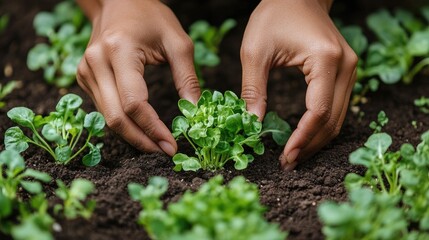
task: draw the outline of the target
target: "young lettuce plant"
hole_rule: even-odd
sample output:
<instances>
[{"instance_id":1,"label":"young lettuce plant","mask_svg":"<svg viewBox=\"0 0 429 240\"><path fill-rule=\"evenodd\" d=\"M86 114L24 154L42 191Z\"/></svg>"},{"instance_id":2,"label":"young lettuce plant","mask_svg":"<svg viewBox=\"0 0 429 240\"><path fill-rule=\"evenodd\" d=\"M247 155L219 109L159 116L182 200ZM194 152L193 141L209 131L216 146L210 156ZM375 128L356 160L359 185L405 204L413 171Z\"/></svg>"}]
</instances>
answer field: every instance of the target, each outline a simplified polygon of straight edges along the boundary
<instances>
[{"instance_id":1,"label":"young lettuce plant","mask_svg":"<svg viewBox=\"0 0 429 240\"><path fill-rule=\"evenodd\" d=\"M374 133L380 133L382 129L389 121L389 120L385 112L384 111L380 111L377 116L377 120L370 123L369 127L374 130Z\"/></svg>"},{"instance_id":2,"label":"young lettuce plant","mask_svg":"<svg viewBox=\"0 0 429 240\"><path fill-rule=\"evenodd\" d=\"M9 128L6 132L4 141L6 149L13 149L19 152L23 152L29 147L29 143L33 144L45 150L54 158L57 163L67 164L86 149L89 148L89 152L82 159L83 164L87 166L95 166L100 162L101 158L100 148L103 147L101 143L94 145L90 142L92 137L100 137L104 135L103 129L105 125L104 117L98 112L85 113L80 107L82 103L82 99L77 95L73 94L67 94L62 97L58 103L55 111L44 117L39 115L36 116L32 110L25 107L16 107L10 110L7 114L10 119L21 126L30 129L32 133L32 137L27 137L21 129L17 126ZM87 137L82 147L78 148L78 143L85 129L87 133Z\"/></svg>"},{"instance_id":3,"label":"young lettuce plant","mask_svg":"<svg viewBox=\"0 0 429 240\"><path fill-rule=\"evenodd\" d=\"M57 180L58 189L55 192L58 197L63 200L63 204L56 204L54 208L54 213L58 214L59 212L63 212L63 215L68 219L74 219L79 216L89 220L95 207L96 202L93 200L89 200L86 204L82 202L87 198L87 196L94 191L94 185L91 181L84 179L76 179L71 182L70 188L67 188L65 184L61 180Z\"/></svg>"},{"instance_id":4,"label":"young lettuce plant","mask_svg":"<svg viewBox=\"0 0 429 240\"><path fill-rule=\"evenodd\" d=\"M426 114L429 114L429 97L422 97L424 96L420 97L422 98L416 99L415 98L414 105L419 108L420 111Z\"/></svg>"},{"instance_id":5,"label":"young lettuce plant","mask_svg":"<svg viewBox=\"0 0 429 240\"><path fill-rule=\"evenodd\" d=\"M85 18L82 12L73 1L64 1L55 6L53 12L41 12L36 15L33 24L37 35L48 38L48 43L39 43L30 50L27 57L27 65L30 70L35 71L40 69L44 69L44 78L48 83L56 85L58 87L67 87L74 83L78 64L83 54L89 40L91 33L91 28L90 24Z\"/></svg>"},{"instance_id":6,"label":"young lettuce plant","mask_svg":"<svg viewBox=\"0 0 429 240\"><path fill-rule=\"evenodd\" d=\"M202 71L203 67L214 67L220 64L220 59L218 53L220 44L224 37L230 30L236 26L236 21L232 19L228 19L223 22L219 28L211 25L205 20L200 20L195 22L190 26L189 31L189 35L192 40L194 44L194 64L197 76L199 80L201 88L205 83L202 75Z\"/></svg>"},{"instance_id":7,"label":"young lettuce plant","mask_svg":"<svg viewBox=\"0 0 429 240\"><path fill-rule=\"evenodd\" d=\"M197 157L191 157L181 153L177 153L173 158L176 171L184 170L186 171L190 170L195 171L199 169L208 170L215 170L220 169L230 160L234 161L234 167L239 170L244 169L254 160L254 156L245 153L245 147L252 149L255 154L262 155L264 152L264 146L261 140L261 136L267 133L271 133L275 142L280 145L284 145L291 134L291 130L289 124L282 120L274 113L267 113L263 124L259 121L256 115L247 112L245 101L238 98L236 94L228 90L223 94L217 91L211 92L206 89L202 94L196 105L184 99L180 99L178 103L179 108L183 115L175 117L172 124L172 133L175 138L182 136L186 138L194 149Z\"/></svg>"},{"instance_id":8,"label":"young lettuce plant","mask_svg":"<svg viewBox=\"0 0 429 240\"><path fill-rule=\"evenodd\" d=\"M170 203L165 211L163 208L163 204L160 198L166 191L168 187L168 183L165 178L157 177L152 177L147 187L134 183L130 183L127 187L132 200L139 201L143 208L138 220L145 228L152 239L177 239L198 240L202 239L211 240L254 240L258 239L283 240L287 234L280 231L277 225L268 223L263 216L265 209L260 203L258 190L256 185L247 183L243 176L237 177L232 180L225 186L222 185L223 179L220 175L211 179L206 183L202 185L198 191L194 193L187 191L178 202Z\"/></svg>"},{"instance_id":9,"label":"young lettuce plant","mask_svg":"<svg viewBox=\"0 0 429 240\"><path fill-rule=\"evenodd\" d=\"M0 153L0 232L11 236L15 239L34 239L49 240L53 238L50 232L54 221L47 211L48 207L48 203L42 190L42 184L51 181L51 177L48 174L31 169L26 169L24 159L20 156L18 152L11 150L5 150ZM17 195L20 187L30 194L29 200L24 201Z\"/></svg>"}]
</instances>

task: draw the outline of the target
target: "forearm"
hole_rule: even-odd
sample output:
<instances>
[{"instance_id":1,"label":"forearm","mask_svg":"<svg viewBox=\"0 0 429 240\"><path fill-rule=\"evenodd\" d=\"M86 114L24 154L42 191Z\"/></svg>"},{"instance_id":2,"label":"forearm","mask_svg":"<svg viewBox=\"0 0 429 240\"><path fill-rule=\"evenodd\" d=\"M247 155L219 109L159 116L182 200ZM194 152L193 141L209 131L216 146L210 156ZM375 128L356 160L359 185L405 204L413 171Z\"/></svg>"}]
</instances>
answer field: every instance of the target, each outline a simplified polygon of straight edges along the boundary
<instances>
[{"instance_id":1,"label":"forearm","mask_svg":"<svg viewBox=\"0 0 429 240\"><path fill-rule=\"evenodd\" d=\"M81 8L90 21L92 22L93 20L101 10L101 0L76 0L77 3Z\"/></svg>"}]
</instances>

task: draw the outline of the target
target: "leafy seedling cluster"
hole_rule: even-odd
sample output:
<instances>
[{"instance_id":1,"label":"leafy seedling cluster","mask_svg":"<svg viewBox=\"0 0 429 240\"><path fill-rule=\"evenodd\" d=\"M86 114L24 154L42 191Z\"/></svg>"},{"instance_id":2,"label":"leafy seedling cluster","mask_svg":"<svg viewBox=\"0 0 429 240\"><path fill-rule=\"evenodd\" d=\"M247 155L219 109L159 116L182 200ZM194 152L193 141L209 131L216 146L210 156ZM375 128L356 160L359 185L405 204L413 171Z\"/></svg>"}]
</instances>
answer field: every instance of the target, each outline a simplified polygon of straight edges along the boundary
<instances>
[{"instance_id":1,"label":"leafy seedling cluster","mask_svg":"<svg viewBox=\"0 0 429 240\"><path fill-rule=\"evenodd\" d=\"M219 175L211 179L206 183L201 186L197 192L193 193L189 191L185 193L179 201L168 205L166 210L163 209L163 202L159 199L166 191L168 187L168 183L165 178L157 177L151 177L147 187L134 183L128 185L129 194L133 200L138 201L142 205L143 209L139 217L139 223L143 225L152 239L177 239L198 240L202 239L211 240L238 240L261 239L282 240L286 238L286 233L281 232L277 225L269 223L264 219L263 214L265 210L260 204L258 189L256 185L249 183L241 176L235 178L226 185L222 185L223 177Z\"/></svg>"},{"instance_id":2,"label":"leafy seedling cluster","mask_svg":"<svg viewBox=\"0 0 429 240\"><path fill-rule=\"evenodd\" d=\"M35 71L41 69L44 71L44 78L48 83L56 85L58 87L67 87L75 82L77 68L88 42L91 34L91 25L85 18L83 14L73 1L65 1L56 5L53 12L40 12L35 16L33 24L37 35L48 39L48 43L37 43L29 52L27 58L27 65L29 69Z\"/></svg>"},{"instance_id":3,"label":"leafy seedling cluster","mask_svg":"<svg viewBox=\"0 0 429 240\"><path fill-rule=\"evenodd\" d=\"M421 98L417 99L414 101L414 105L419 108L420 111L426 114L429 114L429 97L426 97L422 96Z\"/></svg>"},{"instance_id":4,"label":"leafy seedling cluster","mask_svg":"<svg viewBox=\"0 0 429 240\"><path fill-rule=\"evenodd\" d=\"M401 81L405 83L411 83L415 75L420 72L423 68L429 65L429 6L421 9L421 18L404 9L397 9L392 13L384 9L369 15L366 20L368 28L374 33L376 40L370 43L359 26L340 26L340 30L343 35L349 44L360 58L357 69L357 82L354 88L354 96L351 103L355 105L361 103L365 95L369 90L376 91L379 86L379 81L388 84L393 84Z\"/></svg>"},{"instance_id":5,"label":"leafy seedling cluster","mask_svg":"<svg viewBox=\"0 0 429 240\"><path fill-rule=\"evenodd\" d=\"M10 81L4 85L0 84L0 108L4 108L6 106L6 102L2 100L13 91L18 86L18 82L13 80L11 81Z\"/></svg>"},{"instance_id":6,"label":"leafy seedling cluster","mask_svg":"<svg viewBox=\"0 0 429 240\"><path fill-rule=\"evenodd\" d=\"M173 158L175 165L175 170L195 171L199 169L208 170L214 170L221 169L228 161L232 160L236 169L240 170L246 168L254 159L253 155L244 153L246 147L252 149L254 153L260 155L264 153L265 149L261 139L262 134L272 133L273 138L277 144L284 145L291 134L291 130L289 124L282 120L274 113L268 113L263 124L258 120L257 115L247 112L245 101L238 98L236 94L228 90L223 94L217 91L212 92L205 90L202 94L196 105L184 99L180 99L178 103L179 108L183 115L175 117L172 124L172 133L175 138L182 136L187 139L195 151L196 157L191 157L181 153L177 153Z\"/></svg>"},{"instance_id":7,"label":"leafy seedling cluster","mask_svg":"<svg viewBox=\"0 0 429 240\"><path fill-rule=\"evenodd\" d=\"M389 119L387 117L386 113L384 111L380 111L377 116L377 120L375 121L371 121L371 122L369 126L373 131L374 129L374 133L378 133L381 132L382 128L388 123Z\"/></svg>"},{"instance_id":8,"label":"leafy seedling cluster","mask_svg":"<svg viewBox=\"0 0 429 240\"><path fill-rule=\"evenodd\" d=\"M49 183L52 179L47 173L41 172L25 167L24 159L15 150L3 150L0 155L0 232L7 235L11 235L14 239L21 240L33 239L44 240L49 240L53 239L52 232L54 221L53 217L48 213L48 202L46 195L43 191L42 183ZM73 196L67 198L74 203L68 205L66 200L64 205L57 204L56 209L64 209L64 216L68 219L73 219L79 216L89 217L95 204L93 202L89 209L85 207L76 208L76 202L85 200L86 197L92 190L81 193L80 190L85 188L89 183L82 179L76 179L71 183L72 187L69 189L62 184L57 191L57 195L62 198L61 193L65 192L69 193L73 192L79 197ZM24 189L28 197L23 198L19 197ZM67 211L75 213L67 215Z\"/></svg>"},{"instance_id":9,"label":"leafy seedling cluster","mask_svg":"<svg viewBox=\"0 0 429 240\"><path fill-rule=\"evenodd\" d=\"M349 194L350 202L340 204L331 202L323 203L319 208L319 215L324 225L323 232L328 239L429 239L429 184L427 180L429 176L429 131L421 135L422 142L415 148L409 143L403 144L399 151L388 151L393 139L387 133L375 133L369 137L363 148L358 149L351 154L349 159L352 164L360 165L366 168L364 175L349 173L345 179L345 184Z\"/></svg>"},{"instance_id":10,"label":"leafy seedling cluster","mask_svg":"<svg viewBox=\"0 0 429 240\"><path fill-rule=\"evenodd\" d=\"M14 122L20 126L31 130L32 136L30 137L26 136L19 126L10 127L6 132L4 141L6 149L13 149L19 152L23 152L29 147L29 143L33 144L45 150L54 158L57 163L66 164L75 158L86 149L89 148L89 152L82 159L83 164L87 166L95 166L100 162L101 158L100 148L103 147L101 143L95 145L90 142L91 138L96 137L100 137L104 135L105 118L98 112L92 112L88 114L80 108L83 100L78 95L72 94L67 94L60 99L56 107L56 111L52 112L47 116L36 115L32 110L25 107L16 107L7 112L7 116ZM87 135L83 145L79 147L79 142L83 135L85 129Z\"/></svg>"},{"instance_id":11,"label":"leafy seedling cluster","mask_svg":"<svg viewBox=\"0 0 429 240\"><path fill-rule=\"evenodd\" d=\"M202 74L202 69L205 67L214 67L220 64L220 59L218 55L219 50L219 46L222 41L224 37L230 30L236 26L236 21L232 19L228 19L223 22L219 28L211 25L205 20L200 20L195 22L190 26L189 31L189 35L192 40L194 44L194 64L197 76L201 87L203 87L205 83Z\"/></svg>"}]
</instances>

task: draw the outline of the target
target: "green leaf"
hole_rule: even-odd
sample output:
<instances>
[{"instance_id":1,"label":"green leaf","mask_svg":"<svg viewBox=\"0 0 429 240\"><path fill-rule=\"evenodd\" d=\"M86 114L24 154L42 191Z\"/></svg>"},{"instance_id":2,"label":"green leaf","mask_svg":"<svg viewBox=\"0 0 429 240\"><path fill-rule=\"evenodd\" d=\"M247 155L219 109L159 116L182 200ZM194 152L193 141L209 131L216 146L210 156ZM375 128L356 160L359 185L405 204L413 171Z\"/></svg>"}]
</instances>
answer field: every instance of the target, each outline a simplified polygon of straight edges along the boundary
<instances>
[{"instance_id":1,"label":"green leaf","mask_svg":"<svg viewBox=\"0 0 429 240\"><path fill-rule=\"evenodd\" d=\"M59 100L59 101L56 107L56 111L62 114L67 113L65 112L72 111L78 109L81 105L83 101L81 97L75 94L70 93L65 95Z\"/></svg>"},{"instance_id":2,"label":"green leaf","mask_svg":"<svg viewBox=\"0 0 429 240\"><path fill-rule=\"evenodd\" d=\"M95 146L94 146L90 143L88 143L90 147L90 151L88 154L83 157L82 161L85 166L91 167L97 165L101 160L101 152L99 148Z\"/></svg>"},{"instance_id":3,"label":"green leaf","mask_svg":"<svg viewBox=\"0 0 429 240\"><path fill-rule=\"evenodd\" d=\"M102 114L98 112L91 112L85 116L84 123L84 128L86 128L92 136L95 136L100 137L104 135L104 131L103 130L105 126L105 120Z\"/></svg>"},{"instance_id":4,"label":"green leaf","mask_svg":"<svg viewBox=\"0 0 429 240\"><path fill-rule=\"evenodd\" d=\"M42 192L42 184L41 186L40 182L34 182L22 180L21 179L20 184L26 191L27 191L32 194L37 194Z\"/></svg>"},{"instance_id":5,"label":"green leaf","mask_svg":"<svg viewBox=\"0 0 429 240\"><path fill-rule=\"evenodd\" d=\"M173 119L172 126L173 137L177 138L179 136L182 134L186 133L189 127L190 126L188 121L185 117L181 116L178 116Z\"/></svg>"},{"instance_id":6,"label":"green leaf","mask_svg":"<svg viewBox=\"0 0 429 240\"><path fill-rule=\"evenodd\" d=\"M243 128L242 124L242 120L241 115L242 114L236 113L232 115L231 115L226 118L225 126L227 130L233 133L236 133L242 129Z\"/></svg>"},{"instance_id":7,"label":"green leaf","mask_svg":"<svg viewBox=\"0 0 429 240\"><path fill-rule=\"evenodd\" d=\"M30 70L35 71L43 67L48 67L48 68L50 70L44 70L47 71L52 71L47 75L52 75L53 78L55 72L55 68L47 66L52 61L52 56L50 52L50 48L47 44L43 43L40 43L30 49L28 53L27 60L27 65Z\"/></svg>"},{"instance_id":8,"label":"green leaf","mask_svg":"<svg viewBox=\"0 0 429 240\"><path fill-rule=\"evenodd\" d=\"M20 154L16 151L12 150L5 150L1 152L0 153L0 165L6 165L9 171L14 173L15 174L19 173L20 172L25 169L25 165L24 160Z\"/></svg>"},{"instance_id":9,"label":"green leaf","mask_svg":"<svg viewBox=\"0 0 429 240\"><path fill-rule=\"evenodd\" d=\"M94 184L90 181L85 179L78 178L78 179L73 180L70 187L70 197L74 199L83 200L87 197L87 195L93 192L95 188Z\"/></svg>"},{"instance_id":10,"label":"green leaf","mask_svg":"<svg viewBox=\"0 0 429 240\"><path fill-rule=\"evenodd\" d=\"M7 112L7 116L13 121L16 123L21 125L22 126L32 128L35 115L33 111L32 110L25 107L16 107L14 108L13 108Z\"/></svg>"},{"instance_id":11,"label":"green leaf","mask_svg":"<svg viewBox=\"0 0 429 240\"><path fill-rule=\"evenodd\" d=\"M395 12L395 18L398 19L401 24L411 33L416 32L422 29L424 25L423 25L421 21L420 21L410 12L406 10L402 9L396 9Z\"/></svg>"},{"instance_id":12,"label":"green leaf","mask_svg":"<svg viewBox=\"0 0 429 240\"><path fill-rule=\"evenodd\" d=\"M258 142L260 143L257 143L255 147L253 149L256 154L261 155L264 153L265 149L264 144L262 142Z\"/></svg>"},{"instance_id":13,"label":"green leaf","mask_svg":"<svg viewBox=\"0 0 429 240\"><path fill-rule=\"evenodd\" d=\"M374 156L374 152L369 149L363 148L359 148L350 154L349 159L350 163L358 165L362 165L366 167L366 168L370 168L371 165L375 157Z\"/></svg>"},{"instance_id":14,"label":"green leaf","mask_svg":"<svg viewBox=\"0 0 429 240\"><path fill-rule=\"evenodd\" d=\"M234 168L238 170L242 170L246 168L247 168L249 161L248 156L244 154L240 155L234 155L233 158L234 162L235 160Z\"/></svg>"},{"instance_id":15,"label":"green leaf","mask_svg":"<svg viewBox=\"0 0 429 240\"><path fill-rule=\"evenodd\" d=\"M178 106L183 115L187 118L191 118L194 117L194 116L197 111L197 106L196 106L192 103L185 99L180 99L178 102Z\"/></svg>"},{"instance_id":16,"label":"green leaf","mask_svg":"<svg viewBox=\"0 0 429 240\"><path fill-rule=\"evenodd\" d=\"M49 174L45 173L46 172L42 172L29 168L28 168L23 172L22 176L25 177L30 177L35 179L46 183L47 182L51 181L52 179Z\"/></svg>"},{"instance_id":17,"label":"green leaf","mask_svg":"<svg viewBox=\"0 0 429 240\"><path fill-rule=\"evenodd\" d=\"M35 17L33 23L34 27L38 36L48 36L54 29L57 23L56 20L55 16L51 13L45 12L39 12Z\"/></svg>"},{"instance_id":18,"label":"green leaf","mask_svg":"<svg viewBox=\"0 0 429 240\"><path fill-rule=\"evenodd\" d=\"M62 137L61 133L56 130L51 124L47 124L45 125L44 125L41 132L44 138L45 138L49 141L54 142L60 144L66 144L66 140L62 138Z\"/></svg>"},{"instance_id":19,"label":"green leaf","mask_svg":"<svg viewBox=\"0 0 429 240\"><path fill-rule=\"evenodd\" d=\"M5 138L4 140L5 148L9 150L14 150L20 153L21 152L25 151L29 146L28 142L29 138L25 136L21 129L18 127L10 127L12 128L7 129L5 133Z\"/></svg>"},{"instance_id":20,"label":"green leaf","mask_svg":"<svg viewBox=\"0 0 429 240\"><path fill-rule=\"evenodd\" d=\"M358 26L349 26L341 28L340 27L340 31L343 36L352 49L354 50L357 55L357 56L361 56L366 50L368 46L368 41L364 34L363 35L362 29Z\"/></svg>"},{"instance_id":21,"label":"green leaf","mask_svg":"<svg viewBox=\"0 0 429 240\"><path fill-rule=\"evenodd\" d=\"M179 171L182 169L186 171L196 171L200 169L201 167L201 165L197 158L193 157L188 157L187 155L180 153L177 154L173 156L173 161L176 165L174 169L175 171Z\"/></svg>"},{"instance_id":22,"label":"green leaf","mask_svg":"<svg viewBox=\"0 0 429 240\"><path fill-rule=\"evenodd\" d=\"M272 134L273 139L279 146L285 145L290 136L292 132L289 124L278 116L277 113L273 112L268 112L270 113L267 113L264 119L262 131L263 133L267 132L271 132Z\"/></svg>"},{"instance_id":23,"label":"green leaf","mask_svg":"<svg viewBox=\"0 0 429 240\"><path fill-rule=\"evenodd\" d=\"M219 28L219 33L222 37L223 36L238 24L236 22L234 19L228 19L226 20L225 20Z\"/></svg>"},{"instance_id":24,"label":"green leaf","mask_svg":"<svg viewBox=\"0 0 429 240\"><path fill-rule=\"evenodd\" d=\"M3 195L2 191L0 191L0 219L3 219L9 216L12 212L12 200Z\"/></svg>"},{"instance_id":25,"label":"green leaf","mask_svg":"<svg viewBox=\"0 0 429 240\"><path fill-rule=\"evenodd\" d=\"M392 143L392 139L388 134L384 133L377 133L370 136L367 141L364 145L370 149L371 149L376 151L378 156L380 156L384 154L390 146Z\"/></svg>"},{"instance_id":26,"label":"green leaf","mask_svg":"<svg viewBox=\"0 0 429 240\"><path fill-rule=\"evenodd\" d=\"M56 160L57 161L61 163L67 163L70 158L72 153L72 149L68 146L59 146L55 148L55 152Z\"/></svg>"},{"instance_id":27,"label":"green leaf","mask_svg":"<svg viewBox=\"0 0 429 240\"><path fill-rule=\"evenodd\" d=\"M413 33L410 39L407 44L407 49L410 54L414 56L425 56L429 54L429 28L424 31L421 31Z\"/></svg>"},{"instance_id":28,"label":"green leaf","mask_svg":"<svg viewBox=\"0 0 429 240\"><path fill-rule=\"evenodd\" d=\"M383 43L387 45L404 45L407 41L407 36L405 31L400 25L398 20L391 15L387 10L381 10L368 16L367 20L367 24L370 29L374 32L381 41Z\"/></svg>"}]
</instances>

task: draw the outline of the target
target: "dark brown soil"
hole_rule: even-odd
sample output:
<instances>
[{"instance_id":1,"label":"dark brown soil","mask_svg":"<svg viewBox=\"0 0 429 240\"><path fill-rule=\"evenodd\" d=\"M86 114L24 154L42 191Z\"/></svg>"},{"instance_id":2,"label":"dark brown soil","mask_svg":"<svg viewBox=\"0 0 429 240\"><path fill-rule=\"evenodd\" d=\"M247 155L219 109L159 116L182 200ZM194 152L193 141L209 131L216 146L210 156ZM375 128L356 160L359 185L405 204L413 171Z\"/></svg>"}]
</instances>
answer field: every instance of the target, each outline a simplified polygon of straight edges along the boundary
<instances>
[{"instance_id":1,"label":"dark brown soil","mask_svg":"<svg viewBox=\"0 0 429 240\"><path fill-rule=\"evenodd\" d=\"M164 198L166 203L178 200L186 190L195 190L203 183L216 174L222 174L227 181L238 175L243 175L260 188L261 202L267 207L266 218L270 221L278 223L282 229L291 233L289 239L323 239L316 209L321 202L328 199L343 201L347 197L342 183L345 175L350 172L362 172L361 168L348 164L348 154L363 144L371 132L367 125L383 109L391 120L385 130L393 136L395 149L403 142L417 143L421 133L429 128L428 115L421 114L413 105L413 100L423 95L429 96L428 76L419 76L412 85L381 86L380 91L369 96L369 103L361 107L366 116L361 119L349 112L340 135L310 160L298 166L294 171L286 173L279 169L278 157L282 149L266 138L266 154L257 158L245 171L236 171L229 165L221 172L174 172L172 160L164 154L138 152L108 130L103 140L105 145L102 150L103 160L97 167L87 168L77 161L65 166L55 164L47 154L31 146L24 154L28 167L48 172L55 179L61 179L67 183L78 177L89 179L95 183L97 190L91 197L97 201L97 207L90 221L79 219L72 221L57 219L63 230L55 233L56 239L149 239L142 227L136 224L140 206L129 198L126 185L131 182L146 183L150 176L163 176L169 179L170 188ZM4 131L13 125L5 114L8 109L17 106L29 107L39 114L45 114L54 109L56 103L64 92L45 84L41 72L30 72L26 67L26 55L30 47L44 39L35 38L31 20L38 11L52 8L54 0L34 1L1 1L0 14L10 13L11 21L7 29L0 36L0 67L4 68L8 64L13 67L13 76L6 77L1 73L1 83L14 79L22 80L24 86L6 98L7 106L0 110L0 138L3 139ZM180 20L186 26L196 19L204 17L216 23L227 17L235 17L239 23L237 29L227 37L222 45L222 63L220 67L206 72L207 87L223 91L229 89L239 93L241 72L239 57L240 41L248 15L257 2L244 3L236 1L223 1L213 0L199 6L196 1L192 4L181 1L170 1ZM269 83L269 98L268 109L277 111L281 116L295 126L304 110L305 83L302 76L294 70L274 70L271 75ZM151 102L163 120L170 126L173 117L178 114L177 104L178 96L174 89L168 66L157 66L149 69L146 74L150 91ZM86 111L96 110L89 99L76 85L67 90L83 97L85 103L83 107ZM51 203L58 201L51 192L56 186L53 182L46 187ZM189 151L185 142L179 142L180 151ZM417 123L417 128L413 128L411 123L414 119ZM215 15L212 11L218 11L220 15ZM354 11L353 16L360 16ZM194 16L188 12L195 12Z\"/></svg>"}]
</instances>

